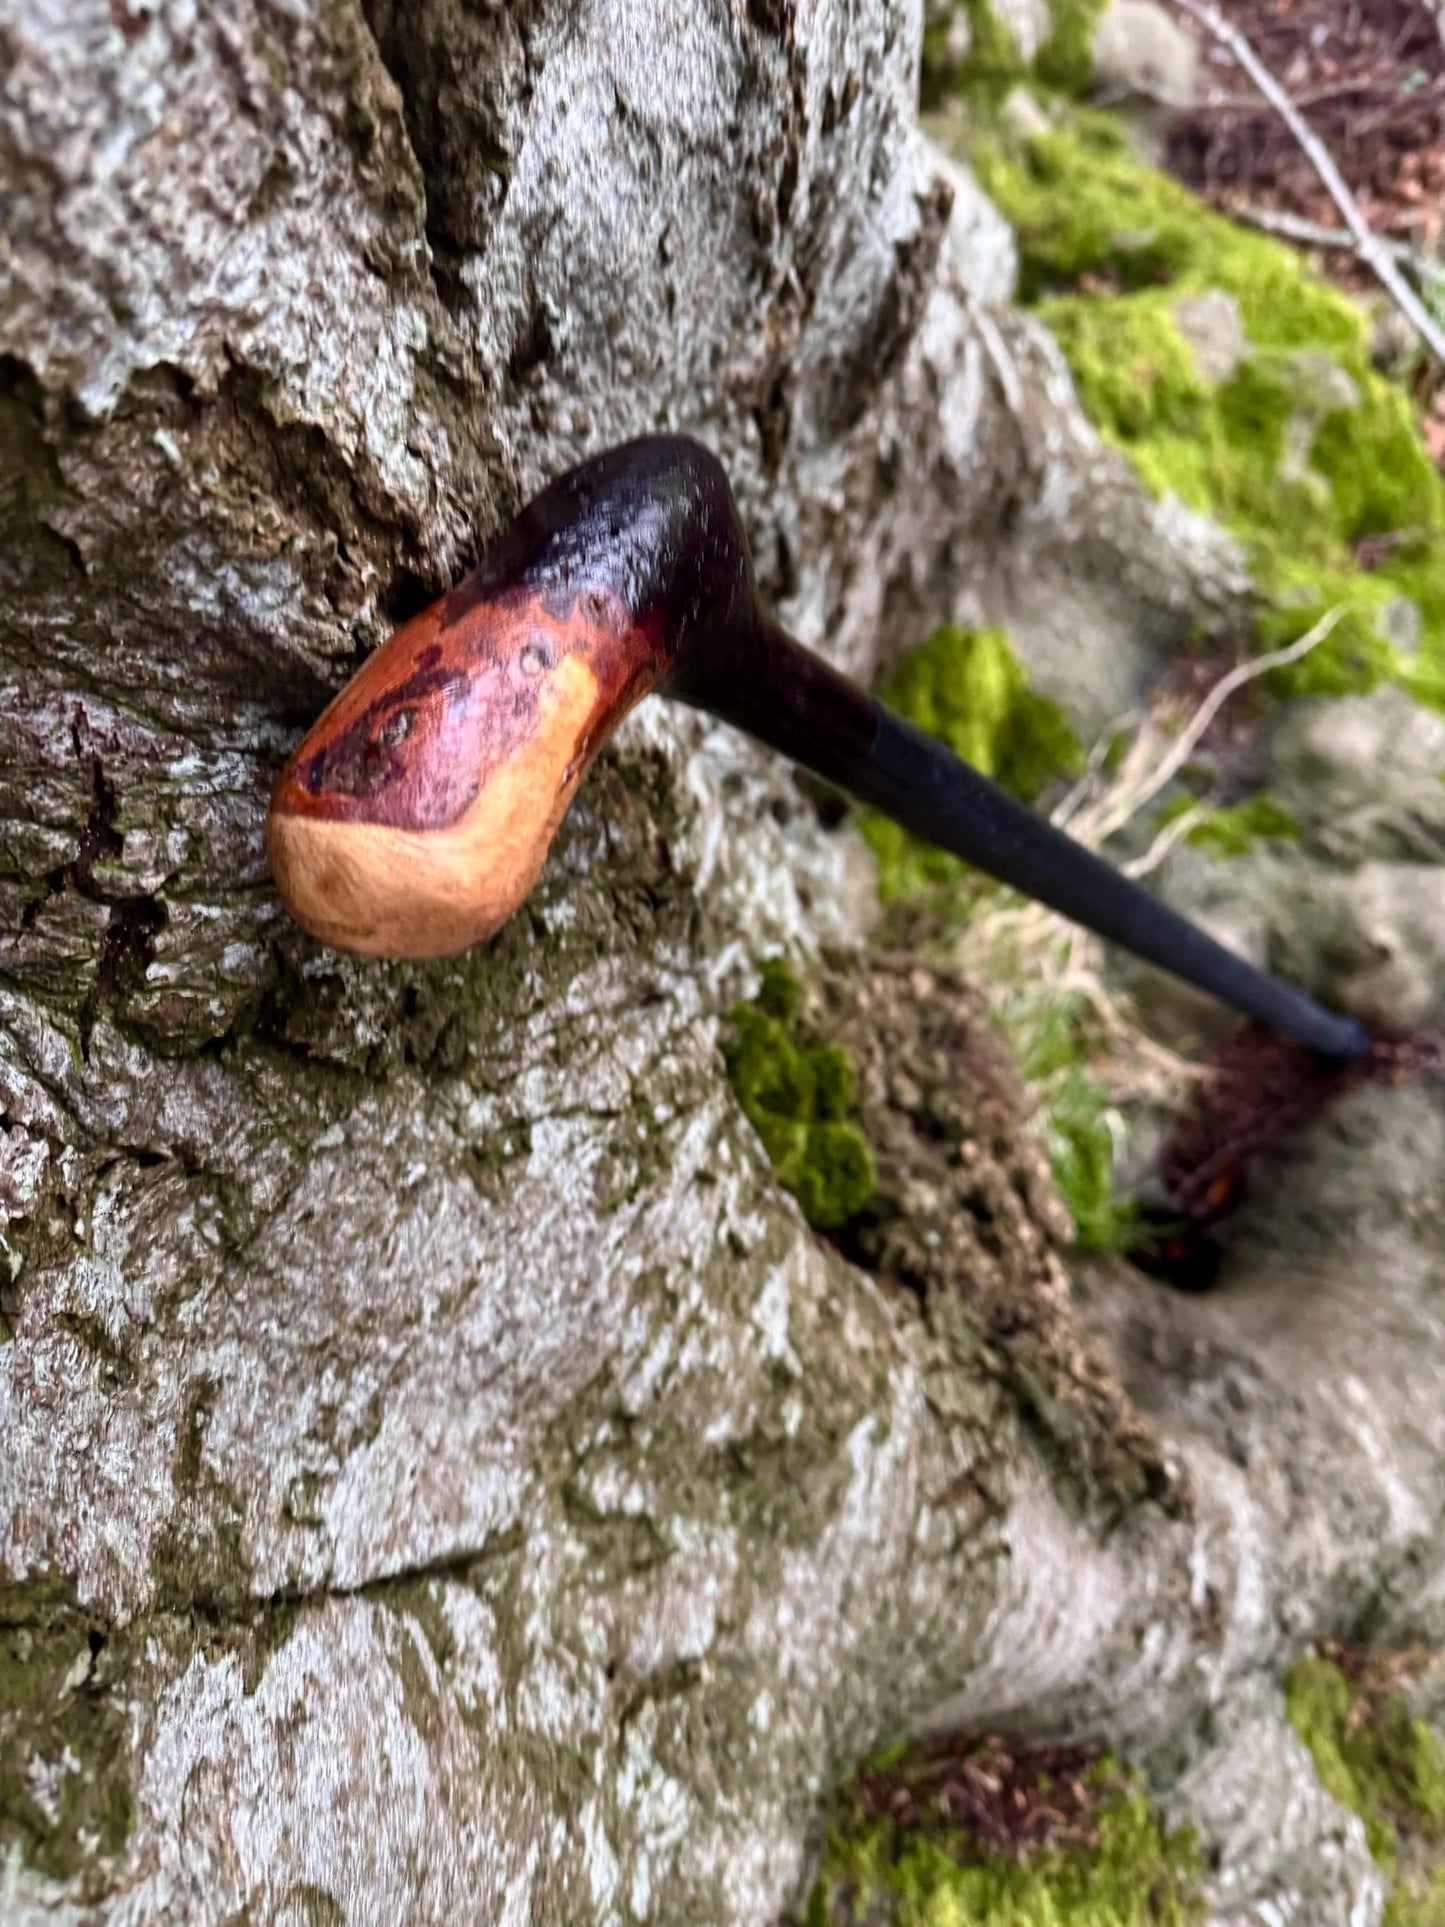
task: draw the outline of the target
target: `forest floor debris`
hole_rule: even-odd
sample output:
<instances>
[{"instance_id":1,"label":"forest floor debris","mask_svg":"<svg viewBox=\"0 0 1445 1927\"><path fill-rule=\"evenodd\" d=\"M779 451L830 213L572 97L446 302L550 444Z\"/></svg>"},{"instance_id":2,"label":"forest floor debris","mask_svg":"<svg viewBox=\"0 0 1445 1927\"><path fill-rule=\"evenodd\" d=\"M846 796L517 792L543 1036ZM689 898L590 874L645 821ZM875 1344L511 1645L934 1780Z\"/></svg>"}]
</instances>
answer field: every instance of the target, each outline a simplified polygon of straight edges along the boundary
<instances>
[{"instance_id":1,"label":"forest floor debris","mask_svg":"<svg viewBox=\"0 0 1445 1927\"><path fill-rule=\"evenodd\" d=\"M1445 311L1445 266L1436 274L1445 233L1445 40L1438 17L1420 0L1384 0L1384 4L1339 6L1335 0L1221 0L1219 14L1243 33L1332 156L1371 230L1410 251L1428 305L1437 316ZM1256 93L1226 49L1207 43L1202 50L1204 83L1199 103L1174 123L1167 150L1170 169L1220 211L1288 231L1292 223L1331 232L1348 241L1324 183L1275 110ZM1427 439L1436 461L1445 460L1445 389L1438 370L1420 369L1415 385ZM1308 249L1337 282L1361 293L1372 285L1370 271L1350 245L1311 245ZM1290 237L1309 246L1304 227Z\"/></svg>"}]
</instances>

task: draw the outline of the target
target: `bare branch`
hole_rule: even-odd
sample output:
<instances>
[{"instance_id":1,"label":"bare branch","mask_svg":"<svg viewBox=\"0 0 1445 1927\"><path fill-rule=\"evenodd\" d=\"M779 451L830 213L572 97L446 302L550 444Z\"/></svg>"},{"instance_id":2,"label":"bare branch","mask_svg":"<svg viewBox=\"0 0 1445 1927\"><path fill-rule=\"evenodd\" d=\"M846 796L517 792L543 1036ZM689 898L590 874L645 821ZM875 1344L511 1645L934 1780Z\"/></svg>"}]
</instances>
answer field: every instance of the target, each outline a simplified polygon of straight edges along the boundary
<instances>
[{"instance_id":1,"label":"bare branch","mask_svg":"<svg viewBox=\"0 0 1445 1927\"><path fill-rule=\"evenodd\" d=\"M1445 336L1401 271L1391 249L1369 226L1327 148L1312 131L1283 87L1263 64L1247 39L1206 0L1176 0L1176 4L1223 46L1227 48L1261 94L1278 113L1310 161L1353 236L1359 257L1369 266L1438 360L1445 364Z\"/></svg>"},{"instance_id":2,"label":"bare branch","mask_svg":"<svg viewBox=\"0 0 1445 1927\"><path fill-rule=\"evenodd\" d=\"M1142 729L1135 745L1142 767L1136 767L1129 755L1105 798L1090 811L1078 813L1072 834L1092 848L1112 837L1170 783L1187 762L1227 699L1242 687L1279 668L1297 663L1328 638L1345 612L1340 604L1327 613L1304 635L1285 647L1239 664L1216 683L1184 729L1163 755L1156 758L1156 744L1148 731Z\"/></svg>"},{"instance_id":3,"label":"bare branch","mask_svg":"<svg viewBox=\"0 0 1445 1927\"><path fill-rule=\"evenodd\" d=\"M1230 205L1227 210L1231 218L1304 246L1345 251L1360 255L1360 247L1356 237L1347 229L1314 222L1286 211L1248 205ZM1381 243L1400 264L1418 273L1426 272L1429 266L1415 249L1406 244L1380 237Z\"/></svg>"},{"instance_id":4,"label":"bare branch","mask_svg":"<svg viewBox=\"0 0 1445 1927\"><path fill-rule=\"evenodd\" d=\"M1135 880L1141 879L1158 869L1172 849L1188 835L1207 816L1203 805L1193 805L1172 819L1158 832L1147 851L1139 857L1119 865L1124 874Z\"/></svg>"}]
</instances>

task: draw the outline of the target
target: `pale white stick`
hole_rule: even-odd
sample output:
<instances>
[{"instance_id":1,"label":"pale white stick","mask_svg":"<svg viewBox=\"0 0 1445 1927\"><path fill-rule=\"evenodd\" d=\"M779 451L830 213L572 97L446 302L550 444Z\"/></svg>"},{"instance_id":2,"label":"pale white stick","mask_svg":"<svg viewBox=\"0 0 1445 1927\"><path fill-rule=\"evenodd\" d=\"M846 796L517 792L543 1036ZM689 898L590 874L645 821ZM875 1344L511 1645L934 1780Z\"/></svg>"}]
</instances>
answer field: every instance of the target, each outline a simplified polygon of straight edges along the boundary
<instances>
[{"instance_id":1,"label":"pale white stick","mask_svg":"<svg viewBox=\"0 0 1445 1927\"><path fill-rule=\"evenodd\" d=\"M1231 218L1302 245L1350 252L1358 256L1360 252L1358 241L1348 230L1317 223L1281 210L1239 205L1226 209ZM1430 272L1431 264L1409 245L1381 238L1381 243L1398 262L1418 273Z\"/></svg>"},{"instance_id":2,"label":"pale white stick","mask_svg":"<svg viewBox=\"0 0 1445 1927\"><path fill-rule=\"evenodd\" d=\"M1142 856L1120 865L1122 873L1136 881L1157 869L1169 853L1207 814L1202 806L1196 805L1186 810L1165 825Z\"/></svg>"},{"instance_id":3,"label":"pale white stick","mask_svg":"<svg viewBox=\"0 0 1445 1927\"><path fill-rule=\"evenodd\" d=\"M1127 798L1125 806L1111 815L1096 833L1102 842L1163 789L1182 768L1228 698L1240 688L1275 669L1288 666L1300 660L1328 637L1346 611L1339 605L1326 613L1313 628L1291 645L1240 664L1220 679L1140 790Z\"/></svg>"},{"instance_id":4,"label":"pale white stick","mask_svg":"<svg viewBox=\"0 0 1445 1927\"><path fill-rule=\"evenodd\" d=\"M1369 266L1437 358L1445 364L1445 337L1421 300L1403 276L1389 248L1369 226L1327 148L1312 131L1283 87L1263 64L1247 39L1210 4L1208 0L1176 0L1176 4L1231 53L1261 94L1278 113L1310 161L1353 236L1361 259Z\"/></svg>"}]
</instances>

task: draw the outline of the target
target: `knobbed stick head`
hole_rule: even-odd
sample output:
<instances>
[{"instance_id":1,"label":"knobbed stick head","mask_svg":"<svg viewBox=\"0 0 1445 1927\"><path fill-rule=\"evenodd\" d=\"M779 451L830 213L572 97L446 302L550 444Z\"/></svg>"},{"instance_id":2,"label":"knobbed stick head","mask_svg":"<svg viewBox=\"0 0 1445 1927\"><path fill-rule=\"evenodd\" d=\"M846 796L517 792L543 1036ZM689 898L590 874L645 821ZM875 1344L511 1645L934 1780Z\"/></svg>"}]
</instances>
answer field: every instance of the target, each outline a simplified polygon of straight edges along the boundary
<instances>
[{"instance_id":1,"label":"knobbed stick head","mask_svg":"<svg viewBox=\"0 0 1445 1927\"><path fill-rule=\"evenodd\" d=\"M394 958L452 955L492 935L528 894L585 769L620 720L643 695L696 660L745 649L759 621L748 554L725 475L708 451L686 438L658 437L627 444L569 472L533 500L464 582L395 632L333 701L287 763L274 790L265 836L280 896L298 923L333 946Z\"/></svg>"}]
</instances>

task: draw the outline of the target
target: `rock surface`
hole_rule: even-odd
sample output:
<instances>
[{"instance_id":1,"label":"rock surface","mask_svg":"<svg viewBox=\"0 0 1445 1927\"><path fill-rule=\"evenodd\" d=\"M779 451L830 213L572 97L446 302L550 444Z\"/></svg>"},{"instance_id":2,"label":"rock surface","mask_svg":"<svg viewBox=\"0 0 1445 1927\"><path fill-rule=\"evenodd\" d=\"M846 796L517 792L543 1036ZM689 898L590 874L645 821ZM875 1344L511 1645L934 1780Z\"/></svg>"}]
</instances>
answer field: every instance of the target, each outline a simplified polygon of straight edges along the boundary
<instances>
[{"instance_id":1,"label":"rock surface","mask_svg":"<svg viewBox=\"0 0 1445 1927\"><path fill-rule=\"evenodd\" d=\"M1224 865L1186 848L1170 858L1161 885L1174 902L1268 966L1291 973L1319 996L1358 1011L1368 1022L1409 1028L1445 1022L1445 992L1439 964L1445 952L1445 889L1440 888L1445 839L1445 719L1414 704L1398 689L1385 688L1367 697L1297 703L1286 711L1264 754L1261 779L1298 825L1298 840L1260 844Z\"/></svg>"},{"instance_id":2,"label":"rock surface","mask_svg":"<svg viewBox=\"0 0 1445 1927\"><path fill-rule=\"evenodd\" d=\"M446 583L533 486L579 455L646 428L689 427L727 453L767 588L800 633L861 674L944 615L1000 614L1086 724L1131 700L1154 659L1246 588L1233 547L1196 517L1146 499L1079 418L1062 360L1037 325L1007 310L1008 237L913 128L917 9L666 5L240 4L14 1L0 9L0 506L0 1843L0 1920L763 1922L794 1897L821 1789L883 1736L958 1721L1106 1730L1184 1788L1217 1708L1350 1613L1433 1627L1441 1594L1435 1261L1441 1120L1420 1094L1382 1093L1320 1137L1324 1184L1374 1171L1385 1204L1322 1223L1305 1290L1281 1293L1275 1256L1202 1308L1098 1278L1087 1307L1162 1433L1132 1409L1070 1307L1047 1189L1026 1178L1008 1098L915 1038L913 1087L893 1092L867 1041L928 1020L933 996L843 953L832 1012L864 1054L902 1224L926 1227L956 1186L979 1222L922 1297L899 1239L849 1260L802 1225L726 1091L717 1022L759 950L856 936L856 859L774 764L698 719L640 715L587 784L535 899L492 948L457 963L405 969L328 955L283 923L259 844L268 784L297 731L390 623ZM1295 1876L1261 1846L1234 1913ZM1318 1800L1286 1840L1290 1864L1340 1825ZM1419 1422L1398 1445L1368 1422L1405 1387ZM1012 1279L1008 1346L979 1316Z\"/></svg>"},{"instance_id":3,"label":"rock surface","mask_svg":"<svg viewBox=\"0 0 1445 1927\"><path fill-rule=\"evenodd\" d=\"M1094 35L1093 58L1095 80L1107 90L1140 97L1176 109L1192 107L1198 94L1198 45L1167 10L1151 0L1110 0L1101 15Z\"/></svg>"}]
</instances>

